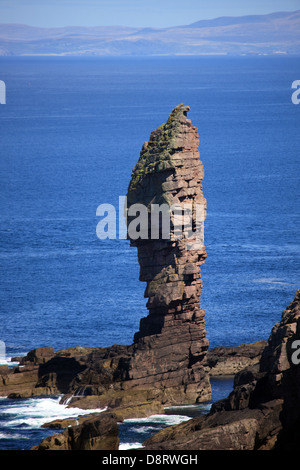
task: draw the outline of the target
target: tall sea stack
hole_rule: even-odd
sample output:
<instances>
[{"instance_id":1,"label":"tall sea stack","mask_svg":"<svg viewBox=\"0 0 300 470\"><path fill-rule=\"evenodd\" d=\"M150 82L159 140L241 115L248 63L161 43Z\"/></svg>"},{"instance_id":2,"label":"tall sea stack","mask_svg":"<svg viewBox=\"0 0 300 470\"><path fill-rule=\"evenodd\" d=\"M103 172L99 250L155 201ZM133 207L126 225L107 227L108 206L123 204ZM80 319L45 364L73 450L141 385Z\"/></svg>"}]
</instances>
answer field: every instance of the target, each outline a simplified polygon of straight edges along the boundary
<instances>
[{"instance_id":1,"label":"tall sea stack","mask_svg":"<svg viewBox=\"0 0 300 470\"><path fill-rule=\"evenodd\" d=\"M127 213L128 236L132 246L137 247L140 270L140 280L146 282L145 297L148 297L147 307L150 314L140 321L140 330L134 335L134 352L130 368L130 379L137 383L152 383L158 387L178 396L178 401L188 402L209 400L211 391L208 376L205 365L208 342L205 329L205 311L200 308L200 299L202 284L199 267L207 257L203 241L203 222L206 212L206 201L202 193L203 166L199 158L199 138L197 129L186 116L190 107L180 104L171 113L168 120L157 129L151 133L149 142L144 143L139 159L133 170L127 194ZM132 228L137 226L136 213L145 224L139 226L140 236ZM142 220L141 213L130 208L139 209L138 204L147 209L147 215ZM154 218L154 209L162 208L160 218ZM168 213L165 208L169 209L169 233L167 229Z\"/></svg>"}]
</instances>

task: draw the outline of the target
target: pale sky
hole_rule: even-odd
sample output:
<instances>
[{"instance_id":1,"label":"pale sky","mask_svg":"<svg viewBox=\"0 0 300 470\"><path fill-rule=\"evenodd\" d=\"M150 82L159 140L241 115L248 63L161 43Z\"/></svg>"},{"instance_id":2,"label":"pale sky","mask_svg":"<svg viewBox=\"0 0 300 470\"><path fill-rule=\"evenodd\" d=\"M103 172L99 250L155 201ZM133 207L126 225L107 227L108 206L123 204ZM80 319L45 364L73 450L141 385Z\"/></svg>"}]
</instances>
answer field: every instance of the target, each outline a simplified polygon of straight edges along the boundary
<instances>
[{"instance_id":1,"label":"pale sky","mask_svg":"<svg viewBox=\"0 0 300 470\"><path fill-rule=\"evenodd\" d=\"M0 0L0 23L20 23L33 26L48 27L71 26L105 26L118 25L138 27L166 27L189 24L202 19L210 19L222 16L236 16L271 13L277 11L294 11L300 9L300 0L199 0Z\"/></svg>"}]
</instances>

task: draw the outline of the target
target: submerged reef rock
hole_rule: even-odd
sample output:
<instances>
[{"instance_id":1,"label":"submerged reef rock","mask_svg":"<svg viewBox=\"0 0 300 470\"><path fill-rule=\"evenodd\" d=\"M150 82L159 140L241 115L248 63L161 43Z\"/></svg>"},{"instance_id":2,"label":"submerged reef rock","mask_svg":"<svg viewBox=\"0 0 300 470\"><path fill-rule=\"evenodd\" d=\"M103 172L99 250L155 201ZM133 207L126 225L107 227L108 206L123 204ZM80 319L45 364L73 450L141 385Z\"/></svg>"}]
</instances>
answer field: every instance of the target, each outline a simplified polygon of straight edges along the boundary
<instances>
[{"instance_id":1,"label":"submerged reef rock","mask_svg":"<svg viewBox=\"0 0 300 470\"><path fill-rule=\"evenodd\" d=\"M144 444L146 449L225 450L298 450L300 437L300 290L298 290L293 300L282 313L281 321L274 325L267 343L263 350L259 363L238 372L234 379L234 388L228 397L213 404L211 410L208 415L192 419L185 423L165 429L149 438Z\"/></svg>"}]
</instances>

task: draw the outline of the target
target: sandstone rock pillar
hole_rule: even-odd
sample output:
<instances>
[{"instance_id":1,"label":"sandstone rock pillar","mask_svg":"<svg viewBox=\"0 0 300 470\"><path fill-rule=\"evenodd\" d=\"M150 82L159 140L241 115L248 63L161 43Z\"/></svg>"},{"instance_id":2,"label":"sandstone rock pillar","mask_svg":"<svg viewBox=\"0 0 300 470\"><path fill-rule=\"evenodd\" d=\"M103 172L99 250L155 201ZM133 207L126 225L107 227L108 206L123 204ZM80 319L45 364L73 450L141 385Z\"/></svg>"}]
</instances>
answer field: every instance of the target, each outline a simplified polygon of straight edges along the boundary
<instances>
[{"instance_id":1,"label":"sandstone rock pillar","mask_svg":"<svg viewBox=\"0 0 300 470\"><path fill-rule=\"evenodd\" d=\"M208 375L205 365L208 346L205 329L204 310L200 308L200 298L202 284L199 266L204 262L207 256L203 242L203 223L206 212L206 201L202 193L203 166L199 158L198 147L199 143L198 130L186 116L190 108L180 103L171 113L167 122L151 133L149 142L144 143L139 159L133 170L127 194L127 218L128 236L132 246L137 247L140 270L140 280L146 282L145 297L148 297L147 307L149 312L147 316L140 321L140 328L134 337L134 353L130 365L129 378L141 388L146 384L152 384L169 391L171 401L180 401L185 402L209 400L211 392Z\"/></svg>"}]
</instances>

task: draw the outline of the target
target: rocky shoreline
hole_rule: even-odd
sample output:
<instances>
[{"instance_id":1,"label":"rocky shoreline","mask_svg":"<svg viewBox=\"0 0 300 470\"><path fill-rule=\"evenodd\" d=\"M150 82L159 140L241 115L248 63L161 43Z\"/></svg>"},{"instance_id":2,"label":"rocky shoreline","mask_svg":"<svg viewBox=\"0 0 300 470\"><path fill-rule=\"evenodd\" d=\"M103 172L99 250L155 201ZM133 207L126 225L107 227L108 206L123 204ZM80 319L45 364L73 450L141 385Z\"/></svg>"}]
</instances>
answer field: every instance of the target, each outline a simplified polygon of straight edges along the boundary
<instances>
[{"instance_id":1,"label":"rocky shoreline","mask_svg":"<svg viewBox=\"0 0 300 470\"><path fill-rule=\"evenodd\" d=\"M184 423L166 428L154 435L143 443L143 450L296 450L299 441L300 407L300 371L297 351L293 346L300 344L300 291L298 289L293 300L283 312L281 320L274 325L268 340L234 347L217 347L207 352L207 368L209 377L223 377L234 374L234 388L227 398L213 404L210 411L206 415L193 418ZM125 419L145 417L155 414L163 414L168 401L164 402L160 393L149 390L147 394L143 391L103 389L103 393L98 395L71 396L68 392L66 377L72 382L79 369L84 372L94 356L107 356L107 348L71 348L55 352L53 347L36 348L22 358L12 358L12 361L19 360L19 365L12 368L1 366L0 375L0 395L12 398L22 398L63 394L62 402L69 402L68 406L85 409L106 408L103 412L66 420L57 420L43 426L60 430L59 434L52 435L33 448L35 450L117 450L119 445L118 424ZM110 369L114 362L114 355L106 365Z\"/></svg>"},{"instance_id":2,"label":"rocky shoreline","mask_svg":"<svg viewBox=\"0 0 300 470\"><path fill-rule=\"evenodd\" d=\"M31 351L24 357L15 357L11 359L12 363L18 361L19 365L14 367L0 366L0 396L6 396L11 399L47 396L63 394L61 401L71 407L87 410L100 408L105 411L99 413L91 412L91 415L78 416L78 418L60 419L45 424L42 426L60 431L45 439L31 450L117 450L119 441L118 430L118 424L126 419L147 417L156 414L164 414L166 404L161 402L158 396L149 391L147 395L138 391L125 394L121 391L113 391L100 395L73 396L67 393L61 377L72 377L78 368L78 364L83 364L89 355L99 350L103 353L103 348L89 348L81 347L71 348L55 352L53 347L43 347ZM238 371L242 370L245 365L252 365L259 362L266 341L259 342L235 347L227 347L215 348L207 352L209 372L210 377L221 377L232 376L233 370ZM56 363L56 373L57 384L50 385L49 380L51 374L48 370L54 368ZM49 375L45 376L45 370ZM42 387L42 383L47 386Z\"/></svg>"},{"instance_id":3,"label":"rocky shoreline","mask_svg":"<svg viewBox=\"0 0 300 470\"><path fill-rule=\"evenodd\" d=\"M234 389L227 398L215 403L208 415L192 419L186 423L163 430L153 436L144 443L145 449L225 450L298 450L300 435L300 339L300 290L298 290L293 300L282 313L281 321L274 325L267 343L262 353L259 363L246 368L237 373L234 380Z\"/></svg>"}]
</instances>

